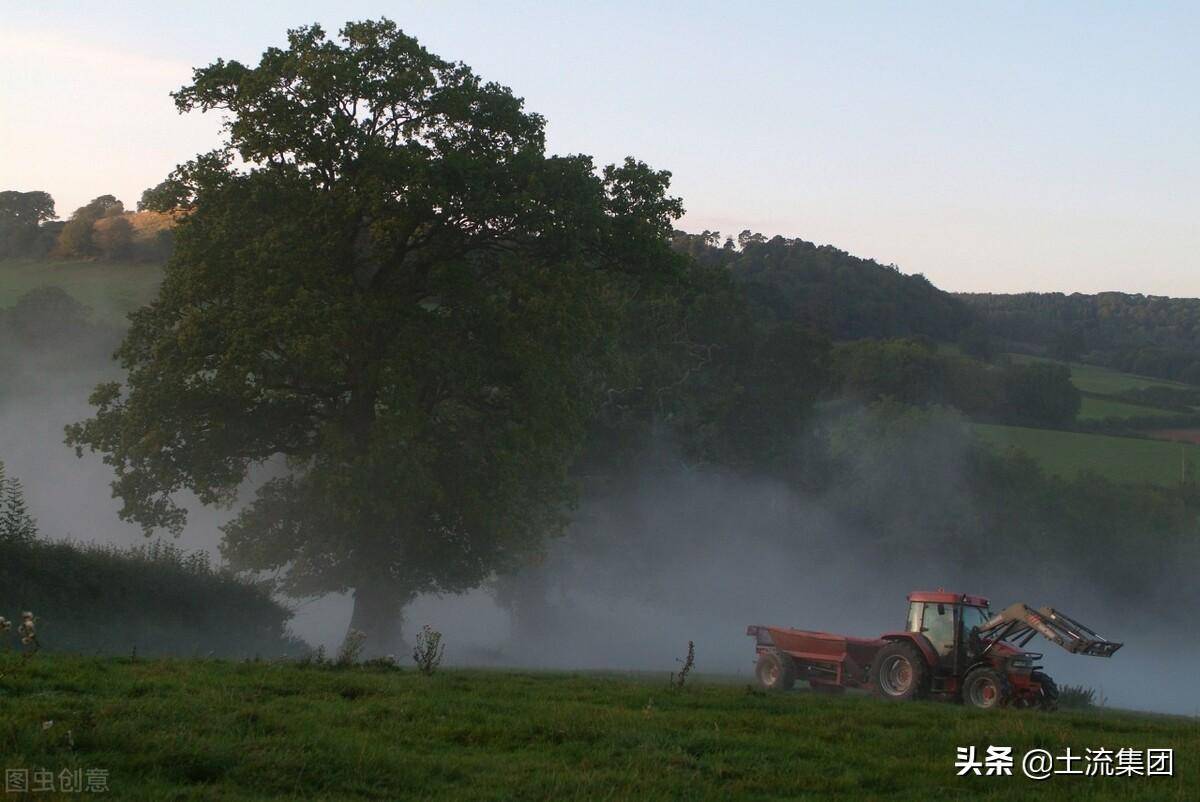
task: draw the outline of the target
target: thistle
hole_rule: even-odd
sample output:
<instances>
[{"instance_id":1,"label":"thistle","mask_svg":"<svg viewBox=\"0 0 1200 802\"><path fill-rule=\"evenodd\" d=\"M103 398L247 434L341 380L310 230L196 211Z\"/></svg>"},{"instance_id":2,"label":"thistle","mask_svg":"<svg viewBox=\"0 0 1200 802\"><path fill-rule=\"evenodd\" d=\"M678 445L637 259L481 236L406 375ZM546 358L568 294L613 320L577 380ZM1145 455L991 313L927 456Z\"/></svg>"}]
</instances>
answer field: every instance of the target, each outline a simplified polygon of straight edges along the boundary
<instances>
[{"instance_id":1,"label":"thistle","mask_svg":"<svg viewBox=\"0 0 1200 802\"><path fill-rule=\"evenodd\" d=\"M22 613L22 622L18 628L17 632L21 639L22 644L27 646L32 645L34 653L41 647L36 635L35 618L31 611Z\"/></svg>"}]
</instances>

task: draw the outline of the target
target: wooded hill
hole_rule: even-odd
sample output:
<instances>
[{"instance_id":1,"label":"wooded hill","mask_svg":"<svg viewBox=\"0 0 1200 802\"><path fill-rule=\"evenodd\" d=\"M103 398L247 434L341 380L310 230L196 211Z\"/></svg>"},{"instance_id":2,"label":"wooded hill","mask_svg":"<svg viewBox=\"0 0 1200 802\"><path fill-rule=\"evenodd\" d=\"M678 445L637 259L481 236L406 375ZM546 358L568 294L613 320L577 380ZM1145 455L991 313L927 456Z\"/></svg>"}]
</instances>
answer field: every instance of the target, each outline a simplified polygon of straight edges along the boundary
<instances>
[{"instance_id":1,"label":"wooded hill","mask_svg":"<svg viewBox=\"0 0 1200 802\"><path fill-rule=\"evenodd\" d=\"M1200 299L1107 292L1093 295L1052 293L994 294L959 294L954 297L963 302L991 336L998 349L1088 362L1127 372L1200 384Z\"/></svg>"}]
</instances>

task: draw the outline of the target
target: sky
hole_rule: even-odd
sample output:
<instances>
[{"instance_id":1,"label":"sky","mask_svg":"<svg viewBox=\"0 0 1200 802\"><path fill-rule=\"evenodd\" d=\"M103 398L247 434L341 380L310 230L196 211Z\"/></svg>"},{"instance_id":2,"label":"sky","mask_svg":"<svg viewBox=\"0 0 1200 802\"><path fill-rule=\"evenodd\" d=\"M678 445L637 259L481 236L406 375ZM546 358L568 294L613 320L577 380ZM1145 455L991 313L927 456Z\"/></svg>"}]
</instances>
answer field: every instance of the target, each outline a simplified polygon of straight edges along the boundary
<instances>
[{"instance_id":1,"label":"sky","mask_svg":"<svg viewBox=\"0 0 1200 802\"><path fill-rule=\"evenodd\" d=\"M347 20L387 16L441 57L466 62L485 78L505 84L548 120L548 147L555 153L588 153L604 164L632 155L673 173L673 189L688 210L679 227L735 234L744 228L827 244L919 274L950 291L1121 291L1200 298L1200 3L915 3L375 2L9 2L0 2L0 189L47 190L63 217L98 194L114 193L132 209L142 190L166 177L174 165L219 144L218 118L177 114L168 93L188 82L192 69L221 57L254 63L266 47L283 44L286 29L318 21L332 32Z\"/></svg>"}]
</instances>

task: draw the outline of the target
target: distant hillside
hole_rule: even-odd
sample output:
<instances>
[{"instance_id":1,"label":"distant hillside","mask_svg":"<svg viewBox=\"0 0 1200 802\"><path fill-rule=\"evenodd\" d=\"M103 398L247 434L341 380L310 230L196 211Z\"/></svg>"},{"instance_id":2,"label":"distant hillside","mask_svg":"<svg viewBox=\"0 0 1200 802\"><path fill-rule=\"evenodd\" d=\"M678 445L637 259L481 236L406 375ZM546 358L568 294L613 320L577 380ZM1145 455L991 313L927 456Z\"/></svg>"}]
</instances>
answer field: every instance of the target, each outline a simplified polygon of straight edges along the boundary
<instances>
[{"instance_id":1,"label":"distant hillside","mask_svg":"<svg viewBox=\"0 0 1200 802\"><path fill-rule=\"evenodd\" d=\"M801 239L770 238L743 232L736 247L731 241L722 248L718 236L708 232L699 235L676 232L673 246L703 263L727 266L745 291L757 314L774 320L807 322L838 339L881 338L921 335L944 341L955 341L973 321L971 312L962 301L932 285L922 274L902 274L897 267L862 259L831 246L819 246Z\"/></svg>"},{"instance_id":2,"label":"distant hillside","mask_svg":"<svg viewBox=\"0 0 1200 802\"><path fill-rule=\"evenodd\" d=\"M42 287L59 287L89 309L96 320L124 325L128 313L152 300L162 279L162 266L156 263L71 260L21 260L0 260L0 310L12 307L29 291Z\"/></svg>"},{"instance_id":3,"label":"distant hillside","mask_svg":"<svg viewBox=\"0 0 1200 802\"><path fill-rule=\"evenodd\" d=\"M1200 384L1200 299L1138 295L1110 292L1093 295L1052 293L996 294L960 294L956 295L978 316L999 349L1087 362L1135 374Z\"/></svg>"}]
</instances>

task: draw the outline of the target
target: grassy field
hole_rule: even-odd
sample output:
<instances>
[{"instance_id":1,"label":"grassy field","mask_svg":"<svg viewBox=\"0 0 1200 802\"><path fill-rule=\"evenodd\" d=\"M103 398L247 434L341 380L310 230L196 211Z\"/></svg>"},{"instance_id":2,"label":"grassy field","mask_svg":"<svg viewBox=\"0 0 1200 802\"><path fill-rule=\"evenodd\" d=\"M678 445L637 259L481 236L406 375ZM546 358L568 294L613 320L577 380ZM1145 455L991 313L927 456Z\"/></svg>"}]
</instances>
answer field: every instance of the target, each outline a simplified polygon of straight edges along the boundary
<instances>
[{"instance_id":1,"label":"grassy field","mask_svg":"<svg viewBox=\"0 0 1200 802\"><path fill-rule=\"evenodd\" d=\"M1093 365L1070 363L1072 381L1081 391L1103 395L1110 395L1134 389L1141 389L1154 386L1162 386L1176 388L1187 388L1191 386L1182 383L1164 379L1139 376ZM1019 354L1009 354L1014 362L1052 361L1043 358Z\"/></svg>"},{"instance_id":2,"label":"grassy field","mask_svg":"<svg viewBox=\"0 0 1200 802\"><path fill-rule=\"evenodd\" d=\"M638 799L1063 799L1200 799L1200 722L1194 719L1111 712L976 711L945 703L890 704L861 696L828 697L804 691L768 696L737 684L701 683L680 691L659 680L563 674L447 670L429 678L408 670L359 667L339 670L292 664L78 658L42 655L26 662L8 654L0 664L0 760L7 769L106 770L110 798L126 800L359 799ZM1033 747L1082 755L1087 748L1174 748L1174 777L1057 776L1039 784L1021 776L1020 756ZM955 776L956 746L1011 746L1018 761L1014 777Z\"/></svg>"},{"instance_id":3,"label":"grassy field","mask_svg":"<svg viewBox=\"0 0 1200 802\"><path fill-rule=\"evenodd\" d=\"M158 265L141 263L111 263L107 262L3 260L0 264L0 308L12 306L23 294L37 287L51 285L61 287L82 303L92 308L94 315L100 319L115 322L122 321L127 313L151 300L161 279L162 268Z\"/></svg>"},{"instance_id":4,"label":"grassy field","mask_svg":"<svg viewBox=\"0 0 1200 802\"><path fill-rule=\"evenodd\" d=\"M1182 459L1200 467L1200 446L1170 442L989 424L974 424L973 428L985 441L1001 448L1016 447L1030 453L1048 472L1069 477L1084 469L1089 469L1114 480L1150 482L1167 486L1179 484Z\"/></svg>"},{"instance_id":5,"label":"grassy field","mask_svg":"<svg viewBox=\"0 0 1200 802\"><path fill-rule=\"evenodd\" d=\"M1178 414L1169 411L1147 406L1132 404L1108 398L1100 398L1093 396L1084 396L1078 418L1082 420L1096 420L1110 418L1164 417Z\"/></svg>"}]
</instances>

